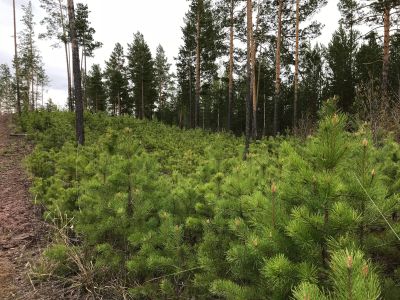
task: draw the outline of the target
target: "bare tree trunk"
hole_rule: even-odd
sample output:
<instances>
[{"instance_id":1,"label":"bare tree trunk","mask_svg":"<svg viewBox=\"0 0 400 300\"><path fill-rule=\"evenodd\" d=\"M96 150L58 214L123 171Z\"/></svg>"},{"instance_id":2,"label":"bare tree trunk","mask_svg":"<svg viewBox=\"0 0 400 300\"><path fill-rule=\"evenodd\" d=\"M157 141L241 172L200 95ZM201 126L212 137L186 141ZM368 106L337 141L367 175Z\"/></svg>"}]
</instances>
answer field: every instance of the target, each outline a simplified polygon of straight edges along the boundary
<instances>
[{"instance_id":1,"label":"bare tree trunk","mask_svg":"<svg viewBox=\"0 0 400 300\"><path fill-rule=\"evenodd\" d=\"M266 134L266 104L265 95L264 93L263 106L263 138Z\"/></svg>"},{"instance_id":2,"label":"bare tree trunk","mask_svg":"<svg viewBox=\"0 0 400 300\"><path fill-rule=\"evenodd\" d=\"M247 90L246 113L246 117L245 140L245 147L243 155L243 159L246 160L249 152L251 128L251 118L252 102L251 104L253 94L252 73L252 31L253 24L252 19L252 0L247 0L247 63L246 67L247 75L247 84L248 92Z\"/></svg>"},{"instance_id":3,"label":"bare tree trunk","mask_svg":"<svg viewBox=\"0 0 400 300\"><path fill-rule=\"evenodd\" d=\"M193 122L192 105L192 82L191 67L191 63L190 60L188 65L189 69L189 125L190 127L194 127Z\"/></svg>"},{"instance_id":4,"label":"bare tree trunk","mask_svg":"<svg viewBox=\"0 0 400 300\"><path fill-rule=\"evenodd\" d=\"M13 13L14 33L14 53L15 73L16 79L17 99L17 104L16 102L17 108L17 112L20 117L21 115L21 102L20 91L19 72L19 64L18 55L17 40L16 21L16 7L15 0L13 0Z\"/></svg>"},{"instance_id":5,"label":"bare tree trunk","mask_svg":"<svg viewBox=\"0 0 400 300\"><path fill-rule=\"evenodd\" d=\"M196 83L195 104L195 127L198 127L199 123L199 119L200 97L200 89L201 85L200 78L201 51L200 46L200 32L201 28L200 19L200 14L202 6L202 0L199 0L197 10L196 34Z\"/></svg>"},{"instance_id":6,"label":"bare tree trunk","mask_svg":"<svg viewBox=\"0 0 400 300\"><path fill-rule=\"evenodd\" d=\"M35 97L34 80L34 76L32 73L31 84L31 110L34 111L35 109Z\"/></svg>"},{"instance_id":7,"label":"bare tree trunk","mask_svg":"<svg viewBox=\"0 0 400 300\"><path fill-rule=\"evenodd\" d=\"M41 100L42 108L44 108L44 85L42 82L41 87Z\"/></svg>"},{"instance_id":8,"label":"bare tree trunk","mask_svg":"<svg viewBox=\"0 0 400 300\"><path fill-rule=\"evenodd\" d=\"M278 11L278 28L277 35L276 58L276 74L275 85L274 108L274 112L273 131L273 135L276 136L278 132L278 111L280 96L280 85L281 77L280 79L281 65L281 48L282 26L282 18L283 0L279 0Z\"/></svg>"},{"instance_id":9,"label":"bare tree trunk","mask_svg":"<svg viewBox=\"0 0 400 300\"><path fill-rule=\"evenodd\" d=\"M388 78L389 69L390 51L390 6L386 4L384 11L384 46L383 59L382 78L382 82L383 104L386 109L388 105L388 85L389 87Z\"/></svg>"},{"instance_id":10,"label":"bare tree trunk","mask_svg":"<svg viewBox=\"0 0 400 300\"><path fill-rule=\"evenodd\" d=\"M72 48L73 76L74 74L74 89L76 117L76 139L79 145L84 145L84 124L83 107L82 94L81 77L81 73L79 59L79 48L76 33L75 21L74 0L68 0L68 11L69 17L70 33Z\"/></svg>"},{"instance_id":11,"label":"bare tree trunk","mask_svg":"<svg viewBox=\"0 0 400 300\"><path fill-rule=\"evenodd\" d=\"M252 94L252 128L252 135L254 140L258 139L257 138L257 106L258 98L257 100L258 95L256 91L257 91L256 75L256 56L257 48L256 41L253 30L251 30L251 71L252 69L251 78L251 83L253 87ZM256 21L256 31L258 31L259 21L259 14L260 10L258 8L258 11Z\"/></svg>"},{"instance_id":12,"label":"bare tree trunk","mask_svg":"<svg viewBox=\"0 0 400 300\"><path fill-rule=\"evenodd\" d=\"M118 116L122 115L121 114L121 105L120 92L118 92L118 98L117 96L118 106Z\"/></svg>"},{"instance_id":13,"label":"bare tree trunk","mask_svg":"<svg viewBox=\"0 0 400 300\"><path fill-rule=\"evenodd\" d=\"M294 93L293 114L293 128L296 133L297 124L298 104L298 100L299 72L299 36L300 14L300 0L296 0L296 34L295 55L295 64L294 85Z\"/></svg>"},{"instance_id":14,"label":"bare tree trunk","mask_svg":"<svg viewBox=\"0 0 400 300\"><path fill-rule=\"evenodd\" d=\"M142 78L141 85L141 119L144 119L145 115L145 111L144 98L144 82Z\"/></svg>"},{"instance_id":15,"label":"bare tree trunk","mask_svg":"<svg viewBox=\"0 0 400 300\"><path fill-rule=\"evenodd\" d=\"M73 111L72 88L71 75L70 62L68 48L68 44L66 41L64 44L66 60L67 67L67 71L68 97L68 107L69 111Z\"/></svg>"},{"instance_id":16,"label":"bare tree trunk","mask_svg":"<svg viewBox=\"0 0 400 300\"><path fill-rule=\"evenodd\" d=\"M39 92L39 79L37 76L36 83L35 98L35 110L39 109L38 108L38 104Z\"/></svg>"},{"instance_id":17,"label":"bare tree trunk","mask_svg":"<svg viewBox=\"0 0 400 300\"><path fill-rule=\"evenodd\" d=\"M59 0L60 13L60 17L61 25L63 32L64 44L66 60L67 67L67 71L68 91L68 105L69 111L73 111L72 98L72 92L71 73L70 62L68 48L67 36L67 32L65 23L64 18L63 9L61 0Z\"/></svg>"},{"instance_id":18,"label":"bare tree trunk","mask_svg":"<svg viewBox=\"0 0 400 300\"><path fill-rule=\"evenodd\" d=\"M234 57L234 6L234 2L235 1L231 0L230 15L230 37L229 58L229 69L228 98L228 110L227 127L227 131L231 131L232 106L233 94L233 79Z\"/></svg>"}]
</instances>

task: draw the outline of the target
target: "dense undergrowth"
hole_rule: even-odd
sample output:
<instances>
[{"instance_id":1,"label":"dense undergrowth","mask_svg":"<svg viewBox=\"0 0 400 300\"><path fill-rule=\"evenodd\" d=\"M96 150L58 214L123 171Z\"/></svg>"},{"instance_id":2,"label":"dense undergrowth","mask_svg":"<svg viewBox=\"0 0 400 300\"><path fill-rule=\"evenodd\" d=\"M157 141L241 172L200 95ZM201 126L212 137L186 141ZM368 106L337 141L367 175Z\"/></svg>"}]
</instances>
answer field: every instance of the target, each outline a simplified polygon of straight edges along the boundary
<instances>
[{"instance_id":1,"label":"dense undergrowth","mask_svg":"<svg viewBox=\"0 0 400 300\"><path fill-rule=\"evenodd\" d=\"M27 166L34 178L32 192L37 202L46 208L45 217L63 229L63 238L55 238L53 245L46 250L37 269L60 278L80 280L80 287L96 297L146 299L334 299L396 299L400 293L400 242L394 232L400 233L398 218L400 183L400 146L389 138L376 146L372 144L367 127L363 126L355 133L346 132L346 117L327 107L321 119L317 133L303 141L292 138L266 139L253 144L247 161L242 160L243 140L227 134L213 134L197 130L182 130L155 122L140 121L129 117L111 117L104 115L86 115L87 145L77 148L74 144L74 116L64 112L36 112L25 115L20 122L37 145L27 162Z\"/></svg>"}]
</instances>

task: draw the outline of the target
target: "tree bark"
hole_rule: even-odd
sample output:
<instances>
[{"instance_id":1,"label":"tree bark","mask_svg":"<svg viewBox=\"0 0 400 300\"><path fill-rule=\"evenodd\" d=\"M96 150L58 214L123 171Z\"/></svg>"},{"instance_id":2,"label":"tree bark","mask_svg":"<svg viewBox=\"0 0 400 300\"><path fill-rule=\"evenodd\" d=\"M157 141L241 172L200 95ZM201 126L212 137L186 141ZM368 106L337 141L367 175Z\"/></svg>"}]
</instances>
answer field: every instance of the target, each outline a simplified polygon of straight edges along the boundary
<instances>
[{"instance_id":1,"label":"tree bark","mask_svg":"<svg viewBox=\"0 0 400 300\"><path fill-rule=\"evenodd\" d=\"M283 0L279 0L278 9L278 26L277 35L276 58L276 74L275 85L274 108L274 112L273 131L273 135L276 136L278 132L278 110L280 98L280 85L281 77L280 79L281 65L281 48L282 26L282 18Z\"/></svg>"},{"instance_id":2,"label":"tree bark","mask_svg":"<svg viewBox=\"0 0 400 300\"><path fill-rule=\"evenodd\" d=\"M67 70L68 93L68 105L69 111L73 111L72 94L72 90L71 73L69 55L68 51L67 32L65 24L64 19L62 4L61 0L59 0L60 13L60 17L61 25L63 32L64 44L66 60Z\"/></svg>"},{"instance_id":3,"label":"tree bark","mask_svg":"<svg viewBox=\"0 0 400 300\"><path fill-rule=\"evenodd\" d=\"M251 83L253 88L252 93L252 135L254 140L258 139L257 138L257 104L258 100L256 77L256 57L257 47L253 29L251 29ZM259 20L259 9L258 9L256 25L256 31L258 30Z\"/></svg>"},{"instance_id":4,"label":"tree bark","mask_svg":"<svg viewBox=\"0 0 400 300\"><path fill-rule=\"evenodd\" d=\"M202 0L199 0L197 10L196 34L196 78L195 105L195 127L199 127L199 119L200 97L200 89L201 85L200 72L201 57L200 40L200 32L201 28L200 19L200 15L202 3Z\"/></svg>"},{"instance_id":5,"label":"tree bark","mask_svg":"<svg viewBox=\"0 0 400 300\"><path fill-rule=\"evenodd\" d=\"M68 8L70 31L70 35L72 47L72 61L73 65L74 85L75 111L76 109L76 140L79 145L84 145L84 126L83 105L82 96L81 73L79 59L79 48L76 33L75 21L74 0L68 0Z\"/></svg>"},{"instance_id":6,"label":"tree bark","mask_svg":"<svg viewBox=\"0 0 400 300\"><path fill-rule=\"evenodd\" d=\"M189 62L188 60L189 76L189 125L190 127L194 127L193 117L192 100L192 75L191 70L192 72L191 63L191 58ZM192 55L191 53L191 57L192 59Z\"/></svg>"},{"instance_id":7,"label":"tree bark","mask_svg":"<svg viewBox=\"0 0 400 300\"><path fill-rule=\"evenodd\" d=\"M228 110L227 127L227 131L231 130L232 109L233 95L233 79L234 57L234 5L234 0L231 0L230 15L230 37L229 58L229 73L228 94Z\"/></svg>"},{"instance_id":8,"label":"tree bark","mask_svg":"<svg viewBox=\"0 0 400 300\"><path fill-rule=\"evenodd\" d=\"M16 79L17 99L17 104L16 102L17 108L17 112L20 117L21 115L21 102L20 91L19 72L19 63L18 56L17 39L16 20L16 9L15 0L13 0L13 13L14 41L14 47L15 73Z\"/></svg>"},{"instance_id":9,"label":"tree bark","mask_svg":"<svg viewBox=\"0 0 400 300\"><path fill-rule=\"evenodd\" d=\"M296 0L296 32L295 53L295 64L294 85L294 93L293 114L293 128L296 133L297 125L298 96L299 76L299 36L300 14L300 0Z\"/></svg>"},{"instance_id":10,"label":"tree bark","mask_svg":"<svg viewBox=\"0 0 400 300\"><path fill-rule=\"evenodd\" d=\"M246 160L249 152L251 128L251 123L252 97L253 93L252 76L252 29L253 25L252 18L252 0L247 0L247 62L246 66L247 76L247 86L248 92L247 90L246 111L246 117L245 140L245 147L243 155L243 159Z\"/></svg>"},{"instance_id":11,"label":"tree bark","mask_svg":"<svg viewBox=\"0 0 400 300\"><path fill-rule=\"evenodd\" d=\"M142 77L141 86L141 119L144 119L145 117L145 112L144 95L144 82Z\"/></svg>"},{"instance_id":12,"label":"tree bark","mask_svg":"<svg viewBox=\"0 0 400 300\"><path fill-rule=\"evenodd\" d=\"M383 103L383 107L387 109L388 103L388 85L389 87L388 78L389 69L390 51L390 6L386 5L384 9L384 47L383 56L382 79L382 85Z\"/></svg>"}]
</instances>

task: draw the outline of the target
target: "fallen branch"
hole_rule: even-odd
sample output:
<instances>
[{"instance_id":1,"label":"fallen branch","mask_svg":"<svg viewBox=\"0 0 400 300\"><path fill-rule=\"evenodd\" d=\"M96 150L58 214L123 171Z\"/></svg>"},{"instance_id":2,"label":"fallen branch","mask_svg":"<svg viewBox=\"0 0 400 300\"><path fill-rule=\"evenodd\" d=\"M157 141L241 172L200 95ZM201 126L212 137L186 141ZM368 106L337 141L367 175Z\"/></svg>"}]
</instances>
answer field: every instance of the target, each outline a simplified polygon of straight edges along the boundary
<instances>
[{"instance_id":1,"label":"fallen branch","mask_svg":"<svg viewBox=\"0 0 400 300\"><path fill-rule=\"evenodd\" d=\"M13 133L9 135L12 137L27 137L28 135L29 134L19 133Z\"/></svg>"}]
</instances>

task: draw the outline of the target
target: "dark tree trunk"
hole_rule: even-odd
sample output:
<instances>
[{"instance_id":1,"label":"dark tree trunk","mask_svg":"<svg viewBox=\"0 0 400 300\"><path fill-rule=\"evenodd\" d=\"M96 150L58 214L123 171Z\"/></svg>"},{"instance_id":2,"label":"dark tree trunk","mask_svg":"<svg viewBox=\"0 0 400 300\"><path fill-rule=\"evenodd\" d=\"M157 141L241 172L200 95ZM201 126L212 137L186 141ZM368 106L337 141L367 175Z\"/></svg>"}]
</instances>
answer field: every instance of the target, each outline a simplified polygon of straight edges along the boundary
<instances>
[{"instance_id":1,"label":"dark tree trunk","mask_svg":"<svg viewBox=\"0 0 400 300\"><path fill-rule=\"evenodd\" d=\"M388 101L388 88L389 84L388 79L389 68L390 52L390 6L386 5L384 9L384 48L383 57L382 80L382 84L383 102L384 100L383 107L387 109Z\"/></svg>"},{"instance_id":2,"label":"dark tree trunk","mask_svg":"<svg viewBox=\"0 0 400 300\"><path fill-rule=\"evenodd\" d=\"M19 62L18 58L17 39L16 20L16 11L15 0L13 0L13 13L14 33L14 47L15 55L14 53L15 67L16 84L17 94L17 104L16 102L17 108L17 112L20 117L21 115L21 102L20 91L19 72Z\"/></svg>"},{"instance_id":3,"label":"dark tree trunk","mask_svg":"<svg viewBox=\"0 0 400 300\"><path fill-rule=\"evenodd\" d=\"M280 79L281 65L281 48L282 26L282 18L283 0L279 0L278 9L278 29L277 33L276 60L276 73L275 84L274 107L274 112L273 131L273 135L276 136L278 132L279 123L278 115L278 111L280 99L280 85L281 77Z\"/></svg>"},{"instance_id":4,"label":"dark tree trunk","mask_svg":"<svg viewBox=\"0 0 400 300\"><path fill-rule=\"evenodd\" d=\"M81 73L79 59L79 48L76 33L75 21L74 0L68 0L68 8L70 31L70 35L72 47L72 61L73 65L74 85L75 111L76 109L76 139L79 145L84 145L84 126L83 105L82 96Z\"/></svg>"},{"instance_id":5,"label":"dark tree trunk","mask_svg":"<svg viewBox=\"0 0 400 300\"><path fill-rule=\"evenodd\" d=\"M295 64L294 85L294 93L293 114L293 126L294 132L296 132L297 126L298 102L298 98L299 72L299 36L300 14L300 0L296 0L296 32L295 53Z\"/></svg>"},{"instance_id":6,"label":"dark tree trunk","mask_svg":"<svg viewBox=\"0 0 400 300\"><path fill-rule=\"evenodd\" d=\"M195 127L199 127L199 123L200 93L201 84L200 73L201 58L200 37L201 26L200 21L200 16L202 5L202 0L199 0L197 10L196 34L196 84L195 89L196 87L195 96Z\"/></svg>"},{"instance_id":7,"label":"dark tree trunk","mask_svg":"<svg viewBox=\"0 0 400 300\"><path fill-rule=\"evenodd\" d=\"M256 58L257 46L255 37L253 29L251 29L251 72L252 70L251 77L251 83L253 88L252 93L252 135L254 140L256 140L258 135L257 128L257 112L258 94L257 90L258 86L258 84L256 81ZM256 32L258 31L259 21L259 15L260 11L258 8L258 11L256 21Z\"/></svg>"},{"instance_id":8,"label":"dark tree trunk","mask_svg":"<svg viewBox=\"0 0 400 300\"><path fill-rule=\"evenodd\" d=\"M245 147L243 155L243 159L246 160L249 152L251 128L252 95L253 95L252 74L252 66L251 62L252 58L252 28L253 24L252 19L252 0L247 0L247 63L246 67L247 75L247 86L248 92L247 90L246 109L246 117L245 140Z\"/></svg>"},{"instance_id":9,"label":"dark tree trunk","mask_svg":"<svg viewBox=\"0 0 400 300\"><path fill-rule=\"evenodd\" d=\"M233 98L233 78L234 58L233 54L234 48L234 4L233 0L231 0L230 15L230 37L229 58L229 84L228 91L228 110L227 127L227 131L231 131L232 106Z\"/></svg>"},{"instance_id":10,"label":"dark tree trunk","mask_svg":"<svg viewBox=\"0 0 400 300\"><path fill-rule=\"evenodd\" d=\"M145 112L144 95L144 82L142 78L141 85L141 119L144 119L145 117Z\"/></svg>"},{"instance_id":11,"label":"dark tree trunk","mask_svg":"<svg viewBox=\"0 0 400 300\"><path fill-rule=\"evenodd\" d=\"M194 123L193 122L194 118L193 117L192 100L192 75L191 70L192 72L191 64L191 60L190 60L188 65L189 71L189 121L189 127L194 127ZM192 58L192 55L191 56Z\"/></svg>"}]
</instances>

